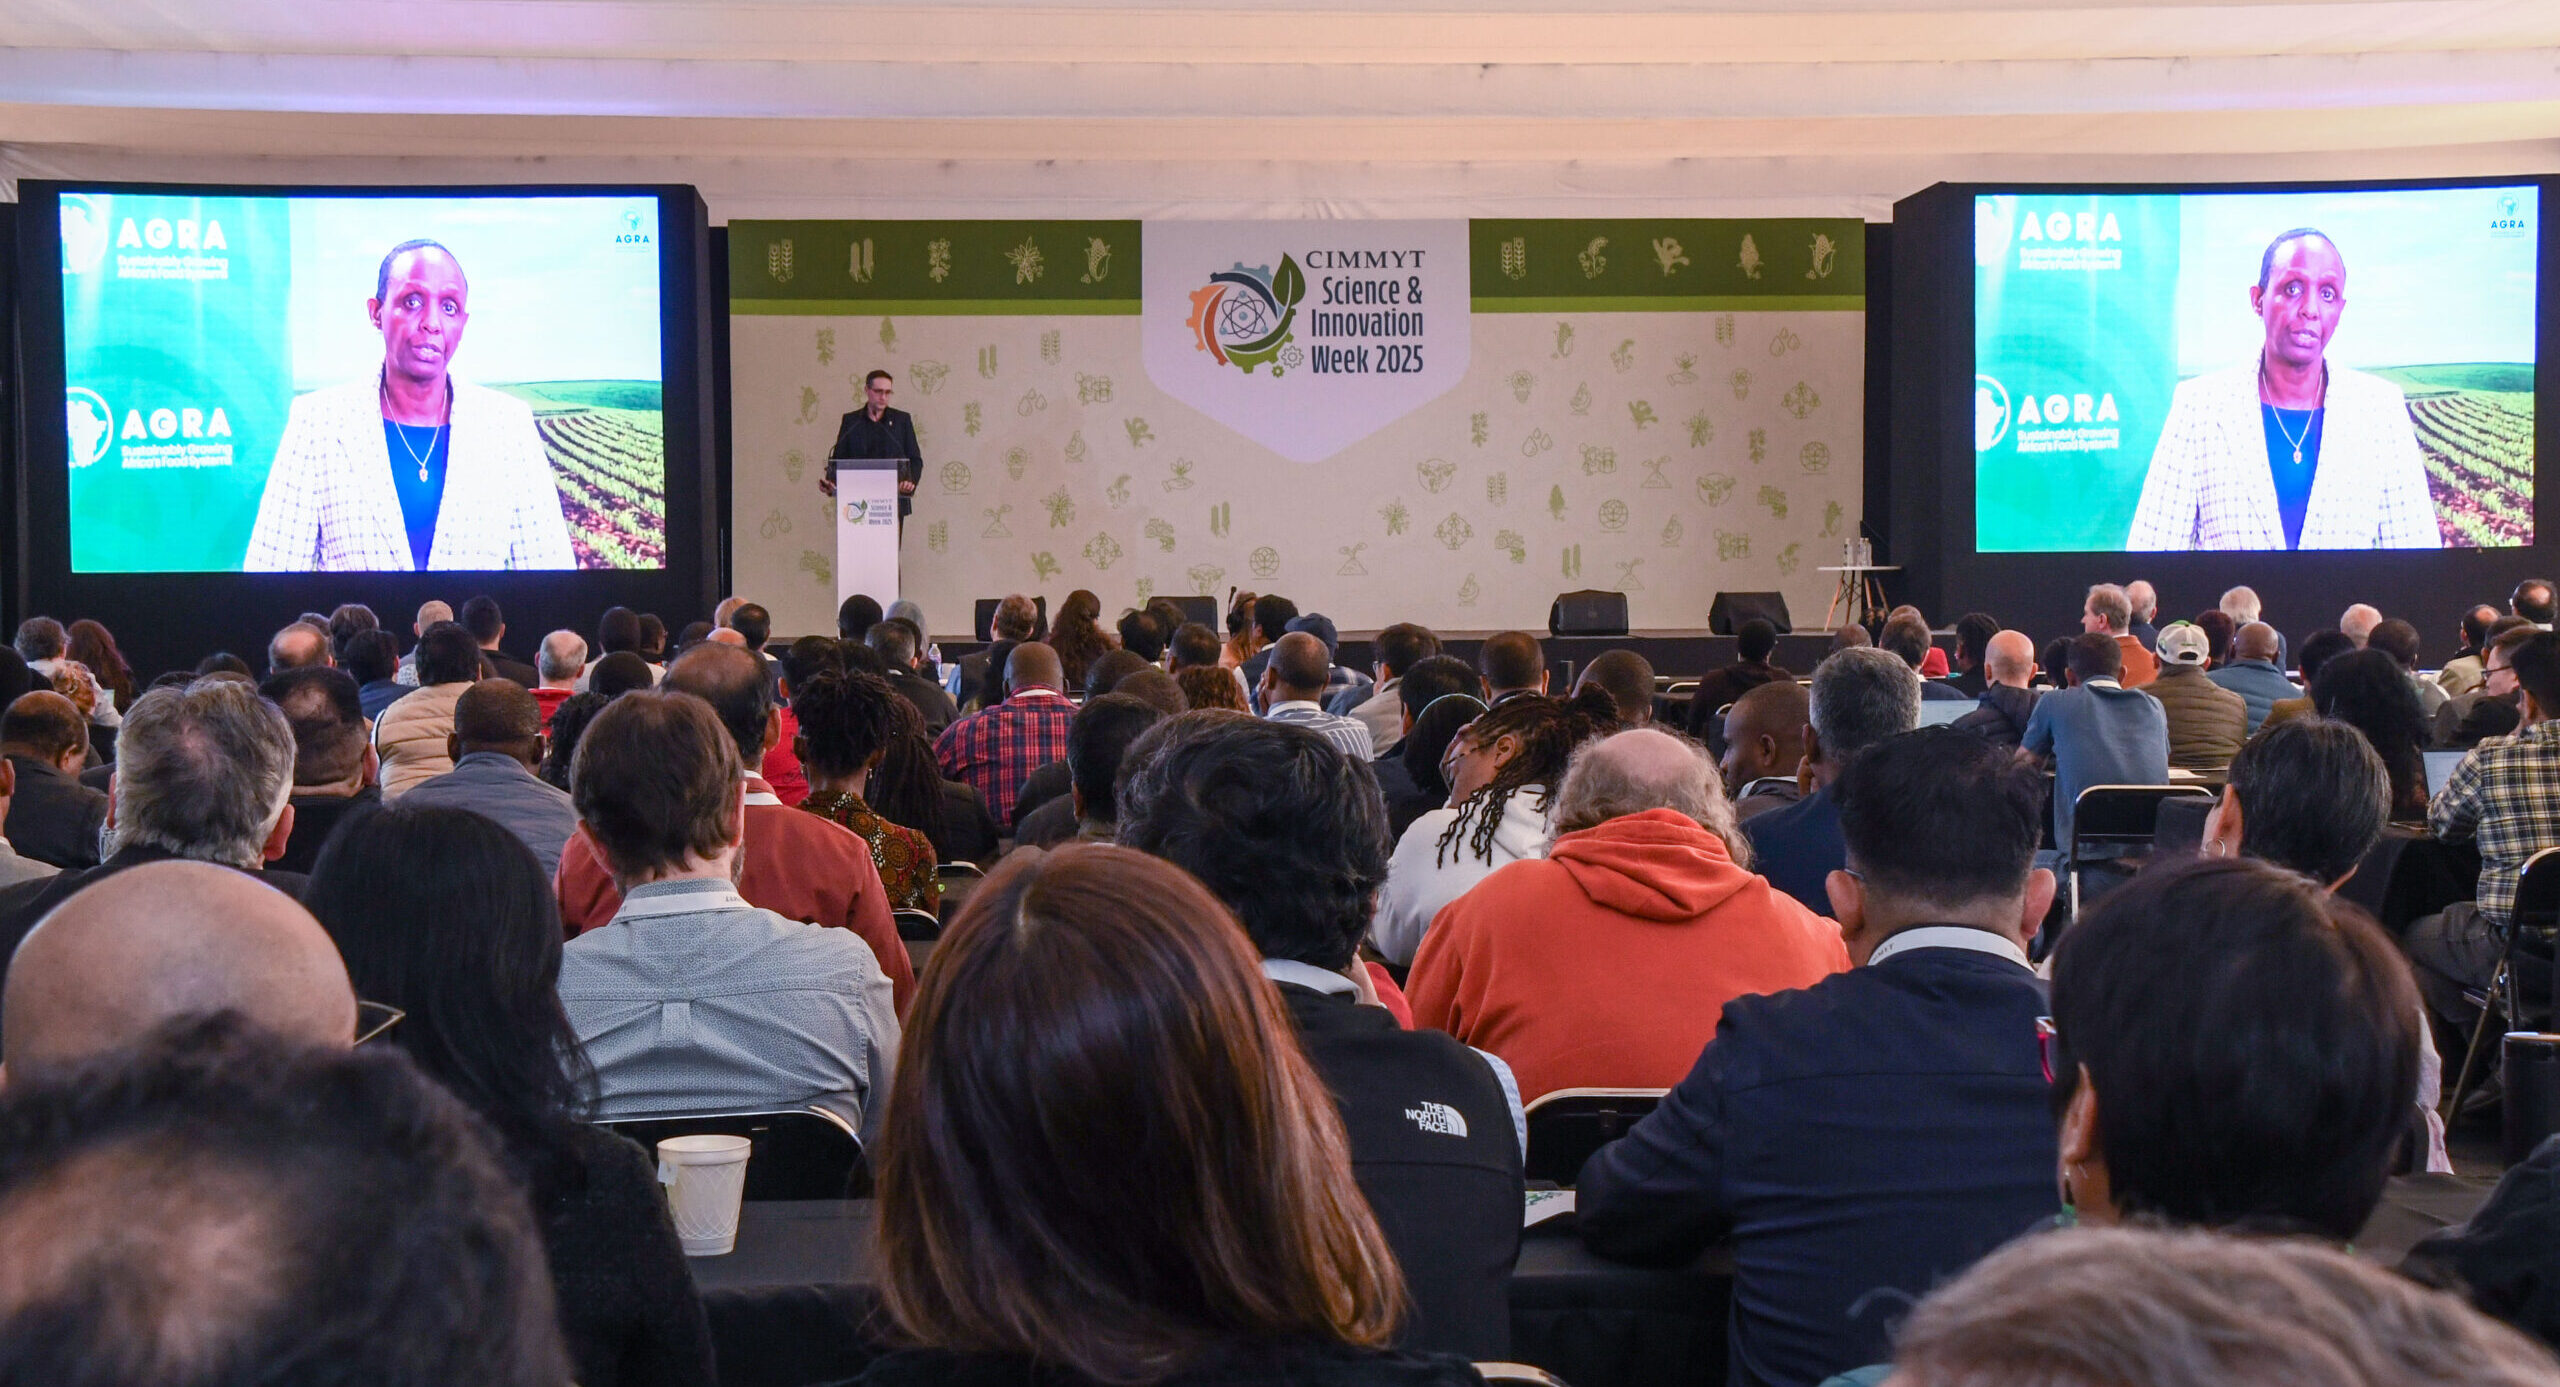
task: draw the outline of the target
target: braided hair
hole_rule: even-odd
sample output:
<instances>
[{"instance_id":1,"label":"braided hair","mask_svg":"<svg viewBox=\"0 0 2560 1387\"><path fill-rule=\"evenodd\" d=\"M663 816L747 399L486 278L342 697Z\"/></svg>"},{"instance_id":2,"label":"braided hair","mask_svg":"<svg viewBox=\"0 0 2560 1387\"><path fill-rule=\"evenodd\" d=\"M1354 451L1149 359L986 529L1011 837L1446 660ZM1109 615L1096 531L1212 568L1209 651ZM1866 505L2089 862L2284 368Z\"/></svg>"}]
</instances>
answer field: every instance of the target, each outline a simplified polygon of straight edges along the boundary
<instances>
[{"instance_id":1,"label":"braided hair","mask_svg":"<svg viewBox=\"0 0 2560 1387\"><path fill-rule=\"evenodd\" d=\"M1457 734L1472 746L1480 746L1507 735L1518 738L1519 750L1498 768L1493 778L1464 801L1436 844L1434 865L1447 865L1452 850L1463 840L1465 852L1490 863L1493 839L1513 794L1535 787L1538 809L1544 813L1575 749L1587 740L1619 729L1614 702L1605 691L1594 688L1569 701L1526 693L1498 702Z\"/></svg>"},{"instance_id":2,"label":"braided hair","mask_svg":"<svg viewBox=\"0 0 2560 1387\"><path fill-rule=\"evenodd\" d=\"M795 687L792 707L807 749L804 758L811 768L831 777L859 772L889 745L895 724L892 704L904 701L884 679L874 674L824 672Z\"/></svg>"},{"instance_id":3,"label":"braided hair","mask_svg":"<svg viewBox=\"0 0 2560 1387\"><path fill-rule=\"evenodd\" d=\"M941 777L922 716L905 697L893 695L887 709L891 722L882 757L871 778L866 799L871 809L888 821L931 836L942 832Z\"/></svg>"}]
</instances>

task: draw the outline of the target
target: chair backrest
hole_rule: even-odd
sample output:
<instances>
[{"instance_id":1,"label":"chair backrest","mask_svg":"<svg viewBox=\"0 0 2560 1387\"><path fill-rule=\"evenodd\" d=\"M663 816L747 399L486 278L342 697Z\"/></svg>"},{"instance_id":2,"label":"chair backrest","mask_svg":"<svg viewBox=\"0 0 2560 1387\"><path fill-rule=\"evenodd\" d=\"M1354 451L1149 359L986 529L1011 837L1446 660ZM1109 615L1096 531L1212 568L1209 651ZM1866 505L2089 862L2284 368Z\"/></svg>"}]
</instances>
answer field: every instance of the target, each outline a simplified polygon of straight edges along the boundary
<instances>
[{"instance_id":1,"label":"chair backrest","mask_svg":"<svg viewBox=\"0 0 2560 1387\"><path fill-rule=\"evenodd\" d=\"M2100 785L2084 788L2075 801L2072 834L2076 844L2101 843L2149 843L2155 835L2159 803L2174 798L2212 798L2216 792L2199 785Z\"/></svg>"},{"instance_id":2,"label":"chair backrest","mask_svg":"<svg viewBox=\"0 0 2560 1387\"><path fill-rule=\"evenodd\" d=\"M900 939L912 942L938 940L942 929L940 920L931 912L913 908L899 908L892 911Z\"/></svg>"},{"instance_id":3,"label":"chair backrest","mask_svg":"<svg viewBox=\"0 0 2560 1387\"><path fill-rule=\"evenodd\" d=\"M870 1175L864 1150L853 1128L839 1114L812 1107L777 1111L726 1112L606 1121L596 1125L639 1143L655 1159L657 1142L668 1137L705 1134L746 1136L752 1143L742 1198L751 1202L858 1198L869 1193Z\"/></svg>"},{"instance_id":4,"label":"chair backrest","mask_svg":"<svg viewBox=\"0 0 2560 1387\"><path fill-rule=\"evenodd\" d=\"M2548 933L2560 928L2560 848L2544 848L2529 858L2520 870L2518 885L2510 917L2518 927Z\"/></svg>"},{"instance_id":5,"label":"chair backrest","mask_svg":"<svg viewBox=\"0 0 2560 1387\"><path fill-rule=\"evenodd\" d=\"M937 883L941 886L941 907L937 916L943 920L954 919L960 906L984 878L984 873L975 863L956 860L937 864L935 871Z\"/></svg>"},{"instance_id":6,"label":"chair backrest","mask_svg":"<svg viewBox=\"0 0 2560 1387\"><path fill-rule=\"evenodd\" d=\"M1525 1364L1506 1362L1477 1362L1472 1365L1489 1387L1567 1387L1563 1380L1541 1368Z\"/></svg>"},{"instance_id":7,"label":"chair backrest","mask_svg":"<svg viewBox=\"0 0 2560 1387\"><path fill-rule=\"evenodd\" d=\"M1657 1107L1667 1089L1561 1089L1546 1094L1527 1106L1528 1151L1523 1171L1527 1179L1569 1184L1592 1153L1621 1135Z\"/></svg>"}]
</instances>

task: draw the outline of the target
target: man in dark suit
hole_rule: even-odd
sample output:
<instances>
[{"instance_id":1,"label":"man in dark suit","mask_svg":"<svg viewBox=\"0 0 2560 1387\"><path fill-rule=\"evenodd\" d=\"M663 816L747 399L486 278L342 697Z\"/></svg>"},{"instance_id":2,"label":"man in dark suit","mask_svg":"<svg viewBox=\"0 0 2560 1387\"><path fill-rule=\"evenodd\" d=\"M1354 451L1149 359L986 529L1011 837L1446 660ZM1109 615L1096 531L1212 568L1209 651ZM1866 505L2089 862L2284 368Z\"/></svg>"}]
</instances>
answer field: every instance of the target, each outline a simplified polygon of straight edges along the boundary
<instances>
[{"instance_id":1,"label":"man in dark suit","mask_svg":"<svg viewBox=\"0 0 2560 1387\"><path fill-rule=\"evenodd\" d=\"M529 690L539 686L539 675L533 665L507 655L499 648L506 630L501 608L494 598L483 595L471 598L464 604L459 621L480 645L490 675L511 680Z\"/></svg>"},{"instance_id":2,"label":"man in dark suit","mask_svg":"<svg viewBox=\"0 0 2560 1387\"><path fill-rule=\"evenodd\" d=\"M962 676L956 702L962 705L1001 703L1003 695L993 687L1000 684L1006 660L1015 645L1032 639L1038 620L1038 609L1032 598L1018 593L1009 594L998 603L990 622L991 643L985 650L961 657L958 662Z\"/></svg>"},{"instance_id":3,"label":"man in dark suit","mask_svg":"<svg viewBox=\"0 0 2560 1387\"><path fill-rule=\"evenodd\" d=\"M2051 872L2031 868L2041 823L2040 777L1974 734L1942 726L1888 739L1859 757L1834 781L1848 864L1828 877L1827 895L1855 968L1803 990L1734 1000L1689 1076L1625 1137L1595 1152L1577 1180L1578 1231L1596 1253L1635 1262L1684 1263L1720 1239L1734 1243L1728 1379L1736 1387L1808 1383L1889 1358L1889 1333L1915 1299L2058 1211L2055 1122L2036 1035L2047 992L2028 965L2025 950L2055 892Z\"/></svg>"},{"instance_id":4,"label":"man in dark suit","mask_svg":"<svg viewBox=\"0 0 2560 1387\"><path fill-rule=\"evenodd\" d=\"M921 454L911 415L888 406L895 390L891 373L876 368L865 377L866 408L842 415L839 431L830 453L831 458L902 458L899 470L899 513L902 521L912 510L912 498L921 475ZM821 491L830 496L836 493L832 471L820 480Z\"/></svg>"},{"instance_id":5,"label":"man in dark suit","mask_svg":"<svg viewBox=\"0 0 2560 1387\"><path fill-rule=\"evenodd\" d=\"M1901 656L1866 645L1836 652L1817 666L1811 681L1803 754L1815 788L1796 803L1755 816L1742 825L1753 850L1754 867L1776 887L1817 913L1829 912L1825 881L1842 864L1844 853L1838 804L1830 788L1858 753L1918 725L1921 680Z\"/></svg>"},{"instance_id":6,"label":"man in dark suit","mask_svg":"<svg viewBox=\"0 0 2560 1387\"><path fill-rule=\"evenodd\" d=\"M1340 1105L1354 1176L1406 1276L1413 1304L1397 1344L1492 1361L1507 1357L1510 1342L1507 1285L1521 1236L1522 1154L1508 1072L1441 1031L1404 1030L1376 998L1374 980L1357 956L1387 864L1386 821L1375 783L1366 766L1307 728L1201 710L1158 723L1128 748L1117 781L1118 843L1181 865L1235 911L1296 1027L1305 1053Z\"/></svg>"},{"instance_id":7,"label":"man in dark suit","mask_svg":"<svg viewBox=\"0 0 2560 1387\"><path fill-rule=\"evenodd\" d=\"M1691 698L1686 717L1686 730L1691 738L1704 744L1715 742L1713 721L1715 713L1739 701L1744 694L1766 683L1794 677L1772 659L1779 634L1773 622L1756 617L1743 623L1736 632L1737 663L1701 676Z\"/></svg>"},{"instance_id":8,"label":"man in dark suit","mask_svg":"<svg viewBox=\"0 0 2560 1387\"><path fill-rule=\"evenodd\" d=\"M887 679L893 689L916 709L930 737L937 737L959 716L955 700L940 685L922 675L917 668L922 656L922 637L913 624L903 619L886 619L873 625L865 640L887 667Z\"/></svg>"},{"instance_id":9,"label":"man in dark suit","mask_svg":"<svg viewBox=\"0 0 2560 1387\"><path fill-rule=\"evenodd\" d=\"M17 785L1 832L19 854L60 868L92 867L99 861L99 831L108 816L107 795L83 785L77 776L89 746L86 725L76 706L58 693L38 692L20 695L0 717L0 751L14 767Z\"/></svg>"}]
</instances>

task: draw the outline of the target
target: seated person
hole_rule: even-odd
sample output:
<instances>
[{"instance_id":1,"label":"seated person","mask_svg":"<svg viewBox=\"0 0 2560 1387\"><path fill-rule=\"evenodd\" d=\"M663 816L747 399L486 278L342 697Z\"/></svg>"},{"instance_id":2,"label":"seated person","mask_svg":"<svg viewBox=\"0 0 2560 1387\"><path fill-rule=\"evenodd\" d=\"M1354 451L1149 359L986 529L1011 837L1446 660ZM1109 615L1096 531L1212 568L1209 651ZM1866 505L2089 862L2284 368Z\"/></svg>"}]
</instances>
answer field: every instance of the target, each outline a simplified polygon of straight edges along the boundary
<instances>
[{"instance_id":1,"label":"seated person","mask_svg":"<svg viewBox=\"0 0 2560 1387\"><path fill-rule=\"evenodd\" d=\"M1339 710L1370 727L1373 740L1372 760L1383 760L1399 745L1410 713L1400 692L1402 680L1417 664L1442 655L1441 641L1429 628L1410 623L1397 623L1382 629L1372 644L1377 685L1363 697L1353 701L1345 692L1345 706ZM1204 626L1184 627L1185 632L1196 632L1189 653L1177 648L1177 661L1187 658L1194 664L1215 665L1215 635Z\"/></svg>"},{"instance_id":2,"label":"seated person","mask_svg":"<svg viewBox=\"0 0 2560 1387\"><path fill-rule=\"evenodd\" d=\"M1409 764L1407 743L1424 711L1449 694L1464 694L1480 713L1483 682L1472 666L1452 656L1435 656L1417 661L1393 682L1397 721L1391 730L1394 747L1369 762L1387 805L1391 833L1398 837L1419 815L1447 805L1447 785L1439 776L1439 753L1446 750L1446 734L1421 760L1419 771ZM1195 699L1192 706L1205 706Z\"/></svg>"},{"instance_id":3,"label":"seated person","mask_svg":"<svg viewBox=\"0 0 2560 1387\"><path fill-rule=\"evenodd\" d=\"M1914 613L1889 618L1876 640L1877 647L1896 655L1917 672L1921 672L1930 655L1935 652L1931 632L1923 619ZM1968 702L1973 698L1943 682L1923 677L1920 687L1922 701Z\"/></svg>"},{"instance_id":4,"label":"seated person","mask_svg":"<svg viewBox=\"0 0 2560 1387\"><path fill-rule=\"evenodd\" d=\"M1736 664L1703 675L1691 697L1686 718L1686 730L1691 739L1709 743L1714 714L1738 701L1751 690L1774 682L1793 682L1792 674L1772 660L1779 634L1774 624L1762 618L1752 618L1736 629Z\"/></svg>"},{"instance_id":5,"label":"seated person","mask_svg":"<svg viewBox=\"0 0 2560 1387\"><path fill-rule=\"evenodd\" d=\"M1611 698L1621 728L1644 728L1653 722L1656 677L1649 662L1632 650L1609 650L1591 660L1576 677L1574 694L1597 688Z\"/></svg>"},{"instance_id":6,"label":"seated person","mask_svg":"<svg viewBox=\"0 0 2560 1387\"><path fill-rule=\"evenodd\" d=\"M1871 647L1854 647L1829 655L1814 671L1809 691L1807 724L1802 731L1805 769L1815 789L1796 803L1755 816L1744 825L1755 867L1773 886L1819 914L1830 909L1826 881L1845 861L1839 808L1830 788L1858 754L1918 725L1921 681L1912 666L1897 655Z\"/></svg>"},{"instance_id":7,"label":"seated person","mask_svg":"<svg viewBox=\"0 0 2560 1387\"><path fill-rule=\"evenodd\" d=\"M2240 625L2232 638L2232 660L2208 670L2206 677L2215 684L2240 696L2245 706L2247 735L2254 735L2277 702L2301 697L2301 690L2285 677L2277 662L2281 639L2272 626L2255 621Z\"/></svg>"},{"instance_id":8,"label":"seated person","mask_svg":"<svg viewBox=\"0 0 2560 1387\"><path fill-rule=\"evenodd\" d=\"M872 949L852 932L799 922L750 904L735 886L746 823L747 782L736 740L706 704L693 694L672 690L629 692L616 699L584 730L573 795L589 841L613 876L618 908L608 923L568 942L558 995L596 1072L599 1119L825 1105L872 1138L899 1038L892 987ZM685 1008L686 1025L670 1028L663 1018L677 1004ZM722 650L748 660L743 650L706 644L697 650Z\"/></svg>"},{"instance_id":9,"label":"seated person","mask_svg":"<svg viewBox=\"0 0 2560 1387\"><path fill-rule=\"evenodd\" d=\"M2036 671L2033 642L2020 631L2000 630L1986 638L1981 672L1984 682L1975 710L1955 720L1955 725L1974 732L2003 747L2014 749L2021 741L2043 691L2031 685Z\"/></svg>"},{"instance_id":10,"label":"seated person","mask_svg":"<svg viewBox=\"0 0 2560 1387\"><path fill-rule=\"evenodd\" d=\"M2374 748L2389 772L2393 790L2392 817L2396 822L2423 823L2430 798L2423 757L2433 735L2409 676L2386 651L2369 649L2343 654L2324 664L2309 691L2316 714L2355 727Z\"/></svg>"},{"instance_id":11,"label":"seated person","mask_svg":"<svg viewBox=\"0 0 2560 1387\"><path fill-rule=\"evenodd\" d=\"M2209 638L2203 628L2181 620L2162 629L2156 644L2160 674L2142 689L2161 705L2167 728L2172 768L2212 772L2226 767L2247 736L2247 704L2240 695L2220 687L2208 678Z\"/></svg>"},{"instance_id":12,"label":"seated person","mask_svg":"<svg viewBox=\"0 0 2560 1387\"><path fill-rule=\"evenodd\" d=\"M795 744L796 759L806 771L808 794L799 808L847 829L867 844L892 909L917 909L939 914L936 853L927 834L890 821L871 808L865 797L900 723L898 705L904 702L882 676L828 671L794 683L794 711L799 714ZM888 623L875 623L874 634ZM786 663L797 665L796 653Z\"/></svg>"},{"instance_id":13,"label":"seated person","mask_svg":"<svg viewBox=\"0 0 2560 1387\"><path fill-rule=\"evenodd\" d=\"M1187 874L1133 851L1085 845L1007 860L960 911L913 1013L914 1023L878 1160L881 1300L905 1347L869 1367L860 1387L906 1387L983 1381L1097 1387L1102 1384L1464 1387L1479 1380L1466 1360L1390 1351L1403 1293L1395 1249L1364 1202L1342 1196L1354 1174L1332 1092L1290 1036L1290 1019L1225 908Z\"/></svg>"},{"instance_id":14,"label":"seated person","mask_svg":"<svg viewBox=\"0 0 2560 1387\"><path fill-rule=\"evenodd\" d=\"M577 1121L588 1065L557 994L563 949L557 903L546 872L516 836L481 814L427 805L416 792L397 805L356 816L330 841L305 902L333 938L360 995L407 1013L378 1043L400 1050L486 1122L528 1194L552 1270L561 1331L576 1363L579 1387L713 1382L708 1327L648 1152L609 1132Z\"/></svg>"},{"instance_id":15,"label":"seated person","mask_svg":"<svg viewBox=\"0 0 2560 1387\"><path fill-rule=\"evenodd\" d=\"M1804 686L1788 679L1769 682L1750 690L1734 703L1725 720L1725 747L1720 767L1739 822L1797 802L1803 794L1795 776L1803 763L1809 700Z\"/></svg>"},{"instance_id":16,"label":"seated person","mask_svg":"<svg viewBox=\"0 0 2560 1387\"><path fill-rule=\"evenodd\" d=\"M100 861L100 834L108 815L108 797L102 792L81 783L78 775L90 749L88 725L74 704L56 692L21 692L0 715L0 749L15 772L16 784L2 832L16 852L41 863L64 868L91 867Z\"/></svg>"},{"instance_id":17,"label":"seated person","mask_svg":"<svg viewBox=\"0 0 2560 1387\"><path fill-rule=\"evenodd\" d=\"M2485 688L2494 689L2511 680L2520 686L2521 728L2512 735L2487 738L2467 754L2429 804L2428 825L2434 836L2447 842L2476 841L2481 859L2475 898L2413 922L2402 938L2435 1016L2466 1031L2477 1012L2466 994L2487 986L2496 967L2523 867L2538 850L2560 845L2560 821L2549 808L2560 798L2560 720L2560 635L2537 630L2509 647L2504 637L2493 641ZM2515 967L2525 997L2550 997L2550 960L2518 949Z\"/></svg>"},{"instance_id":18,"label":"seated person","mask_svg":"<svg viewBox=\"0 0 2560 1387\"><path fill-rule=\"evenodd\" d=\"M2349 1241L2380 1202L2397 1150L2418 1122L2410 1101L2418 1080L2418 997L2406 962L2370 917L2303 876L2254 860L2199 859L2150 869L2110 892L2084 913L2054 950L2051 1017L2043 1034L2060 1124L2059 1183L2082 1223L2109 1224L2130 1218Z\"/></svg>"},{"instance_id":19,"label":"seated person","mask_svg":"<svg viewBox=\"0 0 2560 1387\"><path fill-rule=\"evenodd\" d=\"M2024 951L2053 897L2052 874L2032 866L2041 813L2036 774L1972 734L1942 726L1884 739L1852 761L1833 785L1847 858L1826 884L1853 968L1800 991L1732 1000L1692 1070L1651 1114L1587 1161L1576 1184L1579 1233L1595 1253L1628 1261L1682 1265L1719 1240L1734 1244L1728 1380L1737 1385L1810 1382L1884 1359L1891 1331L1914 1298L2055 1213L2053 1110L2032 1037L2047 996ZM1918 676L1896 656L1877 653L1908 681Z\"/></svg>"},{"instance_id":20,"label":"seated person","mask_svg":"<svg viewBox=\"0 0 2560 1387\"><path fill-rule=\"evenodd\" d=\"M1662 732L1641 728L1583 745L1570 762L1552 814L1558 836L1544 857L1513 862L1443 909L1420 948L1407 987L1417 1022L1499 1055L1512 1067L1527 1102L1565 1087L1669 1088L1690 1070L1728 1000L1812 985L1849 965L1837 928L1748 871L1748 848L1702 748Z\"/></svg>"},{"instance_id":21,"label":"seated person","mask_svg":"<svg viewBox=\"0 0 2560 1387\"><path fill-rule=\"evenodd\" d=\"M1071 773L1070 793L1038 807L1016 827L1016 846L1051 847L1071 841L1110 842L1116 830L1117 807L1113 786L1129 745L1168 714L1133 694L1110 693L1084 703L1069 730L1066 761Z\"/></svg>"},{"instance_id":22,"label":"seated person","mask_svg":"<svg viewBox=\"0 0 2560 1387\"><path fill-rule=\"evenodd\" d=\"M2019 1240L1920 1302L1898 1336L1893 1376L1895 1387L2199 1387L2203 1384L2318 1384L2322 1387L2528 1387L2553 1381L2550 1354L2445 1294L2401 1278L2364 1258L2299 1240L2234 1238L2179 1230L2080 1228Z\"/></svg>"},{"instance_id":23,"label":"seated person","mask_svg":"<svg viewBox=\"0 0 2560 1387\"><path fill-rule=\"evenodd\" d=\"M2077 797L2093 785L2156 785L2168 783L2169 743L2166 716L2160 703L2144 692L2121 685L2117 677L2122 648L2115 636L2093 631L2071 641L2068 658L2070 687L2051 691L2038 700L2020 744L2021 753L2050 761L2054 774L2052 812L2057 846L2070 847Z\"/></svg>"},{"instance_id":24,"label":"seated person","mask_svg":"<svg viewBox=\"0 0 2560 1387\"><path fill-rule=\"evenodd\" d=\"M1366 768L1308 730L1223 712L1191 712L1159 724L1131 747L1118 789L1120 843L1185 868L1236 914L1271 979L1317 1075L1334 1095L1348 1136L1351 1169L1408 1281L1414 1308L1396 1342L1488 1360L1505 1358L1509 1343L1508 1281L1520 1238L1523 1140L1505 1071L1440 1032L1403 1030L1377 997L1356 953L1387 866L1383 812Z\"/></svg>"},{"instance_id":25,"label":"seated person","mask_svg":"<svg viewBox=\"0 0 2560 1387\"><path fill-rule=\"evenodd\" d=\"M296 747L293 791L289 803L294 815L292 834L274 866L281 871L307 873L336 824L361 805L379 805L378 764L362 709L360 684L342 669L312 666L272 676L259 687L262 696L277 705L291 727Z\"/></svg>"},{"instance_id":26,"label":"seated person","mask_svg":"<svg viewBox=\"0 0 2560 1387\"><path fill-rule=\"evenodd\" d=\"M403 801L471 811L502 825L532 851L548 879L555 873L565 845L578 826L577 816L569 795L534 774L543 757L542 711L531 692L510 680L499 678L476 682L456 701L449 747L454 769L414 786Z\"/></svg>"},{"instance_id":27,"label":"seated person","mask_svg":"<svg viewBox=\"0 0 2560 1387\"><path fill-rule=\"evenodd\" d=\"M374 741L380 758L382 791L385 799L397 799L411 787L452 768L451 738L455 703L481 677L483 660L480 648L467 629L449 620L426 628L416 654L421 686L386 708L376 719Z\"/></svg>"}]
</instances>

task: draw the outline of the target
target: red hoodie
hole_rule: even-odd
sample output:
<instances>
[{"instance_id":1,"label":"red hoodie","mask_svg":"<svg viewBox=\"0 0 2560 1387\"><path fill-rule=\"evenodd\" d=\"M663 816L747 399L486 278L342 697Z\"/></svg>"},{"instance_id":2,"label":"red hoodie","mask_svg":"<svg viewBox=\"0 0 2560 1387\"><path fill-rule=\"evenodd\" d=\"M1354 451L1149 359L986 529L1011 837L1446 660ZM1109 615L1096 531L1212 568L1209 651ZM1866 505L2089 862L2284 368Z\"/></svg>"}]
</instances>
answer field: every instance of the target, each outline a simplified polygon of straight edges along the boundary
<instances>
[{"instance_id":1,"label":"red hoodie","mask_svg":"<svg viewBox=\"0 0 2560 1387\"><path fill-rule=\"evenodd\" d=\"M1737 996L1806 987L1850 965L1836 926L1733 863L1723 841L1676 811L1659 808L1558 837L1546 859L1509 863L1439 913L1424 940L1406 985L1417 1022L1502 1057L1514 1069L1524 1101L1570 1087L1670 1088L1688 1073L1714 1032L1724 1004Z\"/></svg>"}]
</instances>

